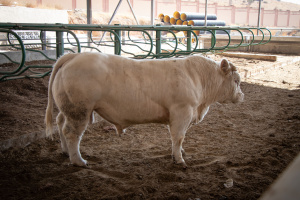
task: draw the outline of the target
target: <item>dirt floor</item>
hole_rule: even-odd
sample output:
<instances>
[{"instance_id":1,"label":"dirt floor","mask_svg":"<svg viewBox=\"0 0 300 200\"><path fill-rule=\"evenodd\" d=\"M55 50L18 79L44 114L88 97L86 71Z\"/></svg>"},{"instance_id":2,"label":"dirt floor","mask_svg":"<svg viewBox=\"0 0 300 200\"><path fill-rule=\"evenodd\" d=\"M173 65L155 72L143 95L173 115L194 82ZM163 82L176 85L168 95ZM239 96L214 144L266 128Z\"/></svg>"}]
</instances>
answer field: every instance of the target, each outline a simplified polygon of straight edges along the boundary
<instances>
[{"instance_id":1,"label":"dirt floor","mask_svg":"<svg viewBox=\"0 0 300 200\"><path fill-rule=\"evenodd\" d=\"M48 78L38 79L9 81L0 83L0 145L0 199L184 199L216 199L220 200L233 199L258 199L262 194L295 157L300 152L300 63L295 63L284 66L277 66L243 79L241 87L245 95L245 101L239 104L213 105L205 118L203 122L189 129L183 146L186 151L185 159L188 165L188 169L184 170L181 166L173 164L171 157L171 140L166 126L157 124L136 125L128 128L126 133L119 138L107 122L101 121L90 125L86 131L81 144L81 151L83 158L88 160L91 168L81 168L70 165L68 157L61 152L59 137L56 133L54 140L42 138L30 143L26 143L21 147L16 147L17 143L27 136L43 137L44 126L43 122L47 101L47 90ZM266 61L227 58L243 70L247 70L277 64ZM212 56L215 60L220 60L222 56ZM291 57L285 57L288 61Z\"/></svg>"}]
</instances>

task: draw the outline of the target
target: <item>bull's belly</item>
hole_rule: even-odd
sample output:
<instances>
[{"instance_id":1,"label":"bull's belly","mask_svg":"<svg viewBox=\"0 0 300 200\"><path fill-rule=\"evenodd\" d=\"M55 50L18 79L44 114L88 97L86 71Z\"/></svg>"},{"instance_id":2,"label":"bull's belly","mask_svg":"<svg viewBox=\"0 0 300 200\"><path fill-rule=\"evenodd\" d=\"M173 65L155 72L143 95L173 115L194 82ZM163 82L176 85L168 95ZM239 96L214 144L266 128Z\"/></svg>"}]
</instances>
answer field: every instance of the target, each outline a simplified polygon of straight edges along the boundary
<instances>
[{"instance_id":1,"label":"bull's belly","mask_svg":"<svg viewBox=\"0 0 300 200\"><path fill-rule=\"evenodd\" d=\"M142 104L138 102L134 103L133 102L125 103L121 103L115 104L111 102L99 102L96 106L94 110L102 117L106 120L114 124L119 125L123 127L127 127L131 125L137 124L154 123L160 123L167 124L169 121L169 110L157 104L152 104L148 105Z\"/></svg>"}]
</instances>

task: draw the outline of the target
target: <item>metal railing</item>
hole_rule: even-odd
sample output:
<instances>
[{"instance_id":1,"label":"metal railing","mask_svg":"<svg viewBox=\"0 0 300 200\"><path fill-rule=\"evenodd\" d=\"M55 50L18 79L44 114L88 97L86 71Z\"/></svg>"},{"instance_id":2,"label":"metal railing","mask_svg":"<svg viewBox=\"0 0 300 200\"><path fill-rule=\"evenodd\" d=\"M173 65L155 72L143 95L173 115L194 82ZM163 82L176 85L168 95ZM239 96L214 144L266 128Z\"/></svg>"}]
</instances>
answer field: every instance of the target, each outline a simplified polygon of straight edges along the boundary
<instances>
[{"instance_id":1,"label":"metal railing","mask_svg":"<svg viewBox=\"0 0 300 200\"><path fill-rule=\"evenodd\" d=\"M254 45L260 45L268 43L271 39L271 33L268 29L264 28L230 27L209 27L187 26L164 26L158 25L154 26L126 25L95 25L61 24L36 24L14 23L0 23L0 33L6 35L0 41L0 59L6 59L11 63L17 65L17 67L9 67L5 70L0 67L0 81L24 78L39 78L47 76L51 73L52 65L30 65L25 62L30 51L41 55L44 59L54 61L66 52L73 52L94 51L108 53L130 57L134 59L142 59L146 58L155 59L199 53L225 51L229 49ZM36 38L24 37L17 32L32 30L38 35ZM219 33L228 38L227 44L223 46L217 46ZM7 53L12 51L21 53L16 60L12 59ZM54 49L56 53L53 58L45 53L50 49ZM254 42L256 38L255 32L261 32L259 42ZM234 35L240 38L238 42L232 42L231 37ZM202 44L205 38L210 37L210 44ZM247 41L244 40L247 36Z\"/></svg>"}]
</instances>

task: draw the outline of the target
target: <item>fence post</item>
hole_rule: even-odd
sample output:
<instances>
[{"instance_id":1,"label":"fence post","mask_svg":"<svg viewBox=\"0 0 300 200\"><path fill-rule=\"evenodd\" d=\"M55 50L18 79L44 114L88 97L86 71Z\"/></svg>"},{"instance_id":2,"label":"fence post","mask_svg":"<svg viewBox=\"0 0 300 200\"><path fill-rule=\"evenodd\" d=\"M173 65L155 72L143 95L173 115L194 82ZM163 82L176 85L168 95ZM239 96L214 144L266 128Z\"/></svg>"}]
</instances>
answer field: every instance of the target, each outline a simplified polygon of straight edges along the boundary
<instances>
[{"instance_id":1,"label":"fence post","mask_svg":"<svg viewBox=\"0 0 300 200\"><path fill-rule=\"evenodd\" d=\"M58 58L64 54L64 45L63 32L61 31L56 31L56 57Z\"/></svg>"},{"instance_id":2,"label":"fence post","mask_svg":"<svg viewBox=\"0 0 300 200\"><path fill-rule=\"evenodd\" d=\"M190 30L188 30L187 33L187 51L190 52L191 52L191 41L192 43L191 35L192 35Z\"/></svg>"},{"instance_id":3,"label":"fence post","mask_svg":"<svg viewBox=\"0 0 300 200\"><path fill-rule=\"evenodd\" d=\"M161 32L162 31L156 30L156 56L158 59L158 56L161 52ZM158 26L160 26L160 24L155 25Z\"/></svg>"},{"instance_id":4,"label":"fence post","mask_svg":"<svg viewBox=\"0 0 300 200\"><path fill-rule=\"evenodd\" d=\"M216 40L215 40L215 37L214 37L216 33L216 30L215 29L211 30L212 31L212 35L211 35L211 48L213 48L216 45ZM214 36L213 35L214 35Z\"/></svg>"},{"instance_id":5,"label":"fence post","mask_svg":"<svg viewBox=\"0 0 300 200\"><path fill-rule=\"evenodd\" d=\"M115 48L114 46L115 50L114 53L117 55L121 55L121 40L122 42L121 37L121 30L118 29L113 31L115 32L117 36L115 36L115 46L114 44ZM119 44L118 43L117 37L121 38L120 39ZM115 26L120 26L120 24L115 24Z\"/></svg>"},{"instance_id":6,"label":"fence post","mask_svg":"<svg viewBox=\"0 0 300 200\"><path fill-rule=\"evenodd\" d=\"M46 31L41 31L40 35L42 44L42 50L46 50L46 42L47 44L46 35Z\"/></svg>"}]
</instances>

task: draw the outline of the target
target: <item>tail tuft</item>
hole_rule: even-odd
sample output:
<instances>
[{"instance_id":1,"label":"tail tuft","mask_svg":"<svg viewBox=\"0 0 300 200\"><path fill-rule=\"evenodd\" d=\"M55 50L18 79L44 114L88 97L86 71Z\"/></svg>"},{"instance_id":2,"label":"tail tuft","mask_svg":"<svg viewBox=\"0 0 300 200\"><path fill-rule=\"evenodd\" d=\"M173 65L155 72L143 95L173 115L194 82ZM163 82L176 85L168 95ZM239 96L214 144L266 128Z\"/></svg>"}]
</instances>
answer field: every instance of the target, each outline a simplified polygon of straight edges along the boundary
<instances>
[{"instance_id":1,"label":"tail tuft","mask_svg":"<svg viewBox=\"0 0 300 200\"><path fill-rule=\"evenodd\" d=\"M48 105L46 111L45 123L46 125L46 137L53 139L53 135L54 131L53 126L53 104L52 100L49 99L48 101Z\"/></svg>"}]
</instances>

